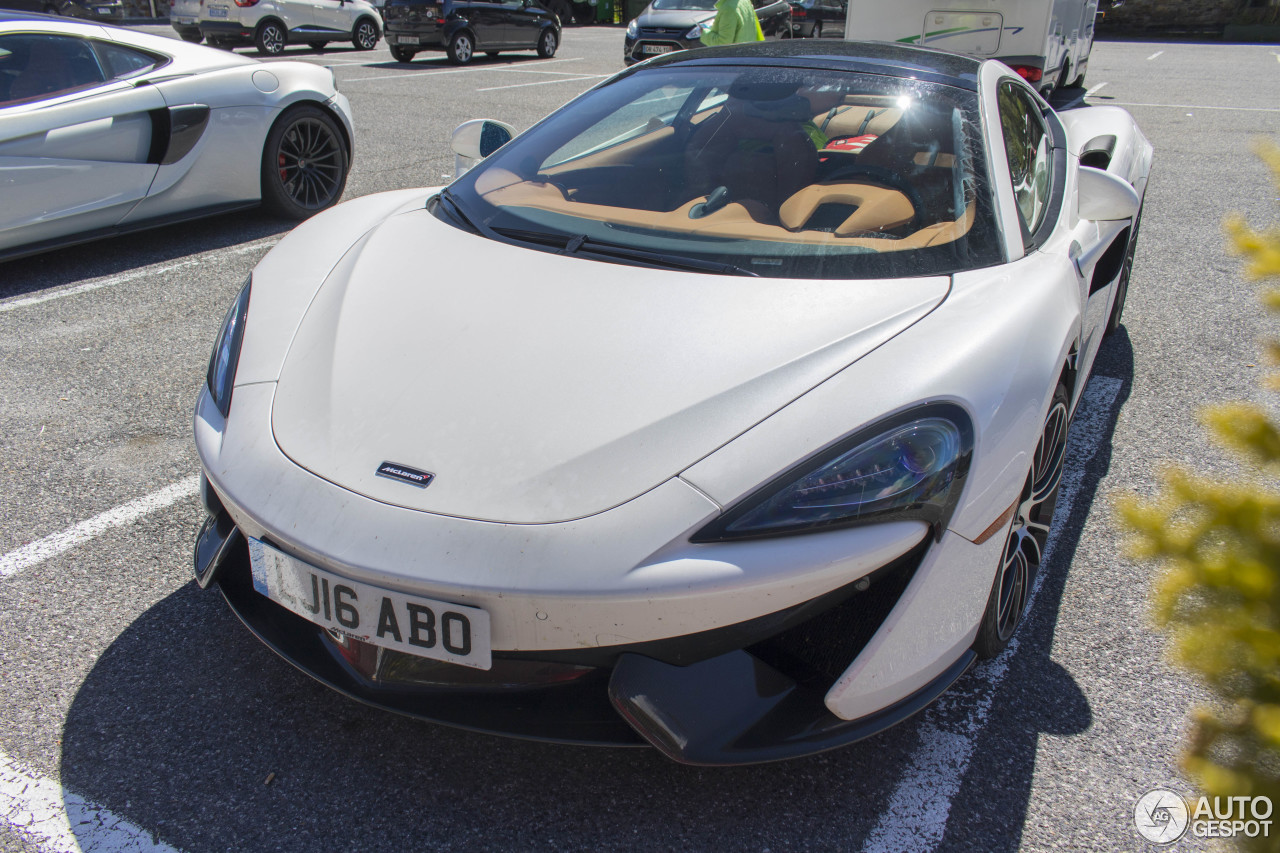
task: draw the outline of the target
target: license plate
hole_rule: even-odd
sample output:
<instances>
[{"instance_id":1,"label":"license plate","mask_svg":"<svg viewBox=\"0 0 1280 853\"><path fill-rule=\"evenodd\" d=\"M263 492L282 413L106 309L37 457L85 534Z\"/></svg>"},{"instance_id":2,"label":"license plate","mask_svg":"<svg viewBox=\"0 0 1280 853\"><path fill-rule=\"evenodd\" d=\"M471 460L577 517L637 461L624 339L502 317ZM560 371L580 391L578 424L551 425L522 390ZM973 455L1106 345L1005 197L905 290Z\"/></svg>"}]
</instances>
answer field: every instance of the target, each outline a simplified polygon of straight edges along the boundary
<instances>
[{"instance_id":1,"label":"license plate","mask_svg":"<svg viewBox=\"0 0 1280 853\"><path fill-rule=\"evenodd\" d=\"M642 54L662 54L674 51L676 49L672 46L666 45L643 45L641 50Z\"/></svg>"},{"instance_id":2,"label":"license plate","mask_svg":"<svg viewBox=\"0 0 1280 853\"><path fill-rule=\"evenodd\" d=\"M228 18L228 9L225 7L210 6L208 11L211 18Z\"/></svg>"},{"instance_id":3,"label":"license plate","mask_svg":"<svg viewBox=\"0 0 1280 853\"><path fill-rule=\"evenodd\" d=\"M395 36L393 39L394 43L405 45L417 45L419 41L418 37L408 36Z\"/></svg>"},{"instance_id":4,"label":"license plate","mask_svg":"<svg viewBox=\"0 0 1280 853\"><path fill-rule=\"evenodd\" d=\"M257 591L306 620L344 636L414 655L485 670L491 668L491 640L489 614L481 609L397 592L345 578L311 566L256 539L249 538L253 585Z\"/></svg>"},{"instance_id":5,"label":"license plate","mask_svg":"<svg viewBox=\"0 0 1280 853\"><path fill-rule=\"evenodd\" d=\"M193 25L196 23L196 19L192 17L171 17L172 22L184 25Z\"/></svg>"}]
</instances>

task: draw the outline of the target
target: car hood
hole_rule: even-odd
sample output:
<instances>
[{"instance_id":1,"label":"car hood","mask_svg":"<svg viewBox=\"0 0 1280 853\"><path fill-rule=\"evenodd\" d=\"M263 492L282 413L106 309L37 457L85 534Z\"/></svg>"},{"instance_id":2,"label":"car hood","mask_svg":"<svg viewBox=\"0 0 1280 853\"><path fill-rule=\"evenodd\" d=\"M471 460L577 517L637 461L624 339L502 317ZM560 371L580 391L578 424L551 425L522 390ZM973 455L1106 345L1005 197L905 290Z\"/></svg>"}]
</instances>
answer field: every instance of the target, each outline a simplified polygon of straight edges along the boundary
<instances>
[{"instance_id":1,"label":"car hood","mask_svg":"<svg viewBox=\"0 0 1280 853\"><path fill-rule=\"evenodd\" d=\"M476 519L518 523L545 523L585 517L614 507L671 478L923 317L946 297L948 277L891 281L802 281L673 272L604 263L507 245L457 230L422 209L391 216L359 240L325 280L301 322L281 368L271 416L276 442L287 456L316 475L369 498L412 509ZM426 488L374 473L386 462L435 474Z\"/></svg>"},{"instance_id":2,"label":"car hood","mask_svg":"<svg viewBox=\"0 0 1280 853\"><path fill-rule=\"evenodd\" d=\"M715 17L715 11L699 10L647 10L638 17L637 26L641 28L671 28L682 27L688 29L701 22L710 20Z\"/></svg>"}]
</instances>

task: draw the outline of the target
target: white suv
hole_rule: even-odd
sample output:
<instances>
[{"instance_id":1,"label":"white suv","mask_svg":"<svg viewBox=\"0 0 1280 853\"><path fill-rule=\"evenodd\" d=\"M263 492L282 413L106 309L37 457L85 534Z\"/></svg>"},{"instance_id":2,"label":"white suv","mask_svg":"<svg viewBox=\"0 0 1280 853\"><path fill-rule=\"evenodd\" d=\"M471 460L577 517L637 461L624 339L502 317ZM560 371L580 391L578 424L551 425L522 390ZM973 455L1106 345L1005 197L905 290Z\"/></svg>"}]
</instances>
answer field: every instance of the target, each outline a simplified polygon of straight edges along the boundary
<instances>
[{"instance_id":1,"label":"white suv","mask_svg":"<svg viewBox=\"0 0 1280 853\"><path fill-rule=\"evenodd\" d=\"M199 30L210 45L223 46L253 43L263 55L278 55L288 43L304 43L318 50L331 41L351 41L359 50L373 50L381 36L380 15L375 7L365 0L200 0Z\"/></svg>"}]
</instances>

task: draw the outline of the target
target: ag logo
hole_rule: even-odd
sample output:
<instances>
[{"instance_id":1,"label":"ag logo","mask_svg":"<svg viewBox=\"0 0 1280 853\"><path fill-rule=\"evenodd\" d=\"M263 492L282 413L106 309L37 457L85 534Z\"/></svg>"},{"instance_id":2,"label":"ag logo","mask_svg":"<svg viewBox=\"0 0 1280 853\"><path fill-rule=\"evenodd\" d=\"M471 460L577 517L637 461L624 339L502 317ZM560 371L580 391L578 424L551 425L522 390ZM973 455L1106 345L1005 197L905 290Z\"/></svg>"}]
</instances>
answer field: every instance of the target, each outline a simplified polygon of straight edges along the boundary
<instances>
[{"instance_id":1,"label":"ag logo","mask_svg":"<svg viewBox=\"0 0 1280 853\"><path fill-rule=\"evenodd\" d=\"M1137 830L1146 840L1159 844L1170 844L1180 839L1187 832L1189 821L1189 813L1186 803L1180 795L1165 789L1154 789L1143 796L1138 802L1134 811L1134 819Z\"/></svg>"}]
</instances>

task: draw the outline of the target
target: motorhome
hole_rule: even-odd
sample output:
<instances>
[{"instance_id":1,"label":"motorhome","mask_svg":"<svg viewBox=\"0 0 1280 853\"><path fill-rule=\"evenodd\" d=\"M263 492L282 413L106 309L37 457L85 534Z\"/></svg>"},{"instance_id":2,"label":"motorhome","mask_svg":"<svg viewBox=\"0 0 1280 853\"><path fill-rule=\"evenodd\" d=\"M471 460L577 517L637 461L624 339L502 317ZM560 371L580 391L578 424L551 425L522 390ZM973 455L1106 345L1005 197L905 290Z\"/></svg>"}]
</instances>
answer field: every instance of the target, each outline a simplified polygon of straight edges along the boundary
<instances>
[{"instance_id":1,"label":"motorhome","mask_svg":"<svg viewBox=\"0 0 1280 853\"><path fill-rule=\"evenodd\" d=\"M1057 87L1083 84L1093 39L1098 0L876 0L849 0L845 38L852 40L888 41L937 48L1004 61L1045 95Z\"/></svg>"}]
</instances>

